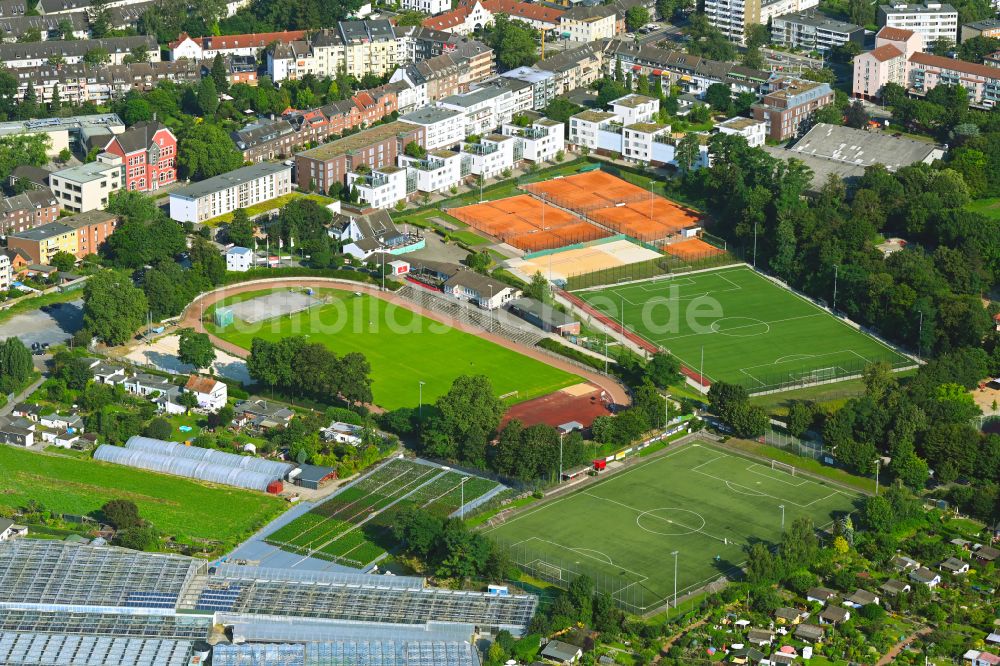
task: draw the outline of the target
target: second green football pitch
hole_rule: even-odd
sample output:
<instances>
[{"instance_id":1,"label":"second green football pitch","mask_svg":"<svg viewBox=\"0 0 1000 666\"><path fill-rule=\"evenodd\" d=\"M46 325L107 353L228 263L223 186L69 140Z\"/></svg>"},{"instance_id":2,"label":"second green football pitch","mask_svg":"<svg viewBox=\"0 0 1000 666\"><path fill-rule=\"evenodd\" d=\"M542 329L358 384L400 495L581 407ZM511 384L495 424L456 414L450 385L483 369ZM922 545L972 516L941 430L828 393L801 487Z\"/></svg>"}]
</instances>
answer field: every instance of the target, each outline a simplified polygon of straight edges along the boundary
<instances>
[{"instance_id":1,"label":"second green football pitch","mask_svg":"<svg viewBox=\"0 0 1000 666\"><path fill-rule=\"evenodd\" d=\"M751 392L843 377L859 373L871 362L886 361L897 367L908 364L908 359L885 344L838 319L806 299L754 272L747 265L577 292L589 304L647 340L670 352L694 373L702 372L707 379L742 384Z\"/></svg>"},{"instance_id":2,"label":"second green football pitch","mask_svg":"<svg viewBox=\"0 0 1000 666\"><path fill-rule=\"evenodd\" d=\"M723 575L735 574L745 561L746 546L753 541L778 542L784 526L805 515L819 528L859 507L861 495L818 479L802 476L790 468L780 469L703 442L689 444L616 473L602 481L543 504L487 529L487 535L508 549L514 561L535 576L560 583L584 573L592 577L598 590L610 593L624 608L637 613L652 611L670 600L675 591L674 552L677 558L676 593L681 596Z\"/></svg>"}]
</instances>

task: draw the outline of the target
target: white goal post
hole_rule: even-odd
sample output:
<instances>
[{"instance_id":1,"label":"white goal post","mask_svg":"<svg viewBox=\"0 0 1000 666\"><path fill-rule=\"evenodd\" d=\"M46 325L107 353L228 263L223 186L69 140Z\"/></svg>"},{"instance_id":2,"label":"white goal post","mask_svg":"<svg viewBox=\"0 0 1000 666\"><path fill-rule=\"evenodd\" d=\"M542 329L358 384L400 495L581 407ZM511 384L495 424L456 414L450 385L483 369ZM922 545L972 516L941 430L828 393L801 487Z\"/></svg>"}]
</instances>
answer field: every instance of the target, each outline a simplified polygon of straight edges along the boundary
<instances>
[{"instance_id":1,"label":"white goal post","mask_svg":"<svg viewBox=\"0 0 1000 666\"><path fill-rule=\"evenodd\" d=\"M777 470L786 472L792 476L796 476L796 468L790 464L784 463L778 461L772 460L771 465L772 470Z\"/></svg>"}]
</instances>

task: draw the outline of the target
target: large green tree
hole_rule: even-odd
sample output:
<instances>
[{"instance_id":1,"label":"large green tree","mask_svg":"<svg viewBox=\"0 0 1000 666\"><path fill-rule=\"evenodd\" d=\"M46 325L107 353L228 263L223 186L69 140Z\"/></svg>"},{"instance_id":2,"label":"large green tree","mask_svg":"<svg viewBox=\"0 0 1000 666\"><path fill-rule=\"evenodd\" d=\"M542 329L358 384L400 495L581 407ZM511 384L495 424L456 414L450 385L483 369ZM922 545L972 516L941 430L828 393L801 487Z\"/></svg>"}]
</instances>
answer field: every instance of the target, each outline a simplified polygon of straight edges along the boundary
<instances>
[{"instance_id":1,"label":"large green tree","mask_svg":"<svg viewBox=\"0 0 1000 666\"><path fill-rule=\"evenodd\" d=\"M119 345L127 342L146 320L148 305L145 294L133 284L127 275L114 271L102 271L90 277L84 288L84 329L100 339L108 345Z\"/></svg>"},{"instance_id":2,"label":"large green tree","mask_svg":"<svg viewBox=\"0 0 1000 666\"><path fill-rule=\"evenodd\" d=\"M32 375L33 367L31 354L19 338L11 337L0 343L0 393L6 394L15 392L21 389Z\"/></svg>"},{"instance_id":3,"label":"large green tree","mask_svg":"<svg viewBox=\"0 0 1000 666\"><path fill-rule=\"evenodd\" d=\"M215 358L215 350L207 334L197 332L190 328L184 328L179 333L179 352L178 357L182 362L192 365L197 369L209 367Z\"/></svg>"},{"instance_id":4,"label":"large green tree","mask_svg":"<svg viewBox=\"0 0 1000 666\"><path fill-rule=\"evenodd\" d=\"M214 123L199 123L186 130L182 135L179 142L177 161L181 177L196 180L201 180L237 169L243 164L243 158L224 129Z\"/></svg>"}]
</instances>

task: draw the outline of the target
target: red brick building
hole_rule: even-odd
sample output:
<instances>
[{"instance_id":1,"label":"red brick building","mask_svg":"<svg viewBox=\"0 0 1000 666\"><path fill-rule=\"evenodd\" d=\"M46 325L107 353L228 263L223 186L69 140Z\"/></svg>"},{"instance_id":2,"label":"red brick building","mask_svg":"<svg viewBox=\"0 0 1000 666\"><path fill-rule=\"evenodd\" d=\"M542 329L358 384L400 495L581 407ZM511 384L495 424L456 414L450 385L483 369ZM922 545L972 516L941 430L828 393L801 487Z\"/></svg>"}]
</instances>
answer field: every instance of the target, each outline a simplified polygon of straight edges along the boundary
<instances>
[{"instance_id":1,"label":"red brick building","mask_svg":"<svg viewBox=\"0 0 1000 666\"><path fill-rule=\"evenodd\" d=\"M0 199L0 236L6 236L13 233L19 233L31 228L55 221L58 217L58 202L50 190L46 189L29 190L17 195Z\"/></svg>"},{"instance_id":2,"label":"red brick building","mask_svg":"<svg viewBox=\"0 0 1000 666\"><path fill-rule=\"evenodd\" d=\"M360 165L376 168L395 166L397 157L409 142L414 141L420 146L425 146L425 127L401 121L395 121L384 125L380 125L297 154L296 159L296 182L301 189L327 192L334 183L344 183L348 172L354 171Z\"/></svg>"},{"instance_id":3,"label":"red brick building","mask_svg":"<svg viewBox=\"0 0 1000 666\"><path fill-rule=\"evenodd\" d=\"M174 134L160 122L139 122L121 134L113 137L105 147L105 151L121 157L125 166L125 189L144 192L155 191L160 187L176 182L177 176L176 158L177 154L177 140Z\"/></svg>"}]
</instances>

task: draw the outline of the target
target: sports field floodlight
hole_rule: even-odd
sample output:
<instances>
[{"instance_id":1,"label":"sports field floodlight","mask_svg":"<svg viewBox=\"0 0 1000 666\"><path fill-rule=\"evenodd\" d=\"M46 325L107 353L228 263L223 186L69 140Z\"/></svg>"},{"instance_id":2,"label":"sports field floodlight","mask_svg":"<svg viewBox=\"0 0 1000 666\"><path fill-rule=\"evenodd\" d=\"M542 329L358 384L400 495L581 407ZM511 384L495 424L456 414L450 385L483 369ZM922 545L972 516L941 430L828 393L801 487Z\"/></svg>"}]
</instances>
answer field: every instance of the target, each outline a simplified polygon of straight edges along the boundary
<instances>
[{"instance_id":1,"label":"sports field floodlight","mask_svg":"<svg viewBox=\"0 0 1000 666\"><path fill-rule=\"evenodd\" d=\"M425 382L421 380L418 380L418 418L422 419L422 387L424 386Z\"/></svg>"},{"instance_id":2,"label":"sports field floodlight","mask_svg":"<svg viewBox=\"0 0 1000 666\"><path fill-rule=\"evenodd\" d=\"M676 610L677 604L677 581L678 559L679 551L674 551L670 554L672 554L674 558L674 575L673 579L674 586L673 601L673 605Z\"/></svg>"},{"instance_id":3,"label":"sports field floodlight","mask_svg":"<svg viewBox=\"0 0 1000 666\"><path fill-rule=\"evenodd\" d=\"M781 504L783 505L778 505L781 510L781 527L782 531L784 530L785 520L785 505Z\"/></svg>"}]
</instances>

